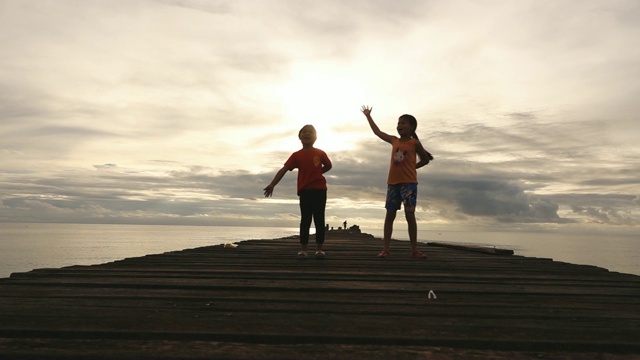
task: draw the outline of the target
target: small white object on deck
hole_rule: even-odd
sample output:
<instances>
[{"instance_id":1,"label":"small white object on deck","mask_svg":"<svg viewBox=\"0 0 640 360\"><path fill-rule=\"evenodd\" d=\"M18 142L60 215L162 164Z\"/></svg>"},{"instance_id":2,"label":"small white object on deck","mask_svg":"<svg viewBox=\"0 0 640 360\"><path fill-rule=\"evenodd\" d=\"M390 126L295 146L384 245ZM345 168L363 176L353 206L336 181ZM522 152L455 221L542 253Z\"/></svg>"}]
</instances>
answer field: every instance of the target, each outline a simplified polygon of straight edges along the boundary
<instances>
[{"instance_id":1,"label":"small white object on deck","mask_svg":"<svg viewBox=\"0 0 640 360\"><path fill-rule=\"evenodd\" d=\"M433 290L429 290L428 295L428 299L435 299L433 300L437 299L437 297L434 291Z\"/></svg>"}]
</instances>

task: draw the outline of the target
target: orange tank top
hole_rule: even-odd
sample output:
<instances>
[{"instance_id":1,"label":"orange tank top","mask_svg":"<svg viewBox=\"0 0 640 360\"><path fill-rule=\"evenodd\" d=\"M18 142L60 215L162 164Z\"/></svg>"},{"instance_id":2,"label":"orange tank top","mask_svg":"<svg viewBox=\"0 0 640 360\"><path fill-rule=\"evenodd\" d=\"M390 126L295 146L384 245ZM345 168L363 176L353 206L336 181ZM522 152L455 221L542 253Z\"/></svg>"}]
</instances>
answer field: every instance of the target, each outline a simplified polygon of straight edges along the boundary
<instances>
[{"instance_id":1,"label":"orange tank top","mask_svg":"<svg viewBox=\"0 0 640 360\"><path fill-rule=\"evenodd\" d=\"M390 185L405 183L417 183L416 158L416 147L415 149L416 140L412 138L408 141L401 142L399 138L395 138L392 143L392 149L389 173L387 183Z\"/></svg>"}]
</instances>

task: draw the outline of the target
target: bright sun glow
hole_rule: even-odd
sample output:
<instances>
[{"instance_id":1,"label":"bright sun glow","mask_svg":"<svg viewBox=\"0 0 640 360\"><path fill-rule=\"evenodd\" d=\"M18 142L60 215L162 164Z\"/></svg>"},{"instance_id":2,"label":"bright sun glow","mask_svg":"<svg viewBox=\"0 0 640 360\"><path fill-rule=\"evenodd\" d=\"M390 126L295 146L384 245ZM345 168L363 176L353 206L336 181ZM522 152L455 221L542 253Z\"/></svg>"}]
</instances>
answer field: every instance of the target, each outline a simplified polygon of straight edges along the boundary
<instances>
[{"instance_id":1,"label":"bright sun glow","mask_svg":"<svg viewBox=\"0 0 640 360\"><path fill-rule=\"evenodd\" d=\"M327 151L337 151L349 149L352 145L351 137L348 133L355 121L362 120L359 108L364 102L364 92L357 79L326 69L293 69L291 76L291 80L284 85L282 92L283 113L289 123L295 124L297 129L306 124L312 124L316 129L318 133L317 147Z\"/></svg>"}]
</instances>

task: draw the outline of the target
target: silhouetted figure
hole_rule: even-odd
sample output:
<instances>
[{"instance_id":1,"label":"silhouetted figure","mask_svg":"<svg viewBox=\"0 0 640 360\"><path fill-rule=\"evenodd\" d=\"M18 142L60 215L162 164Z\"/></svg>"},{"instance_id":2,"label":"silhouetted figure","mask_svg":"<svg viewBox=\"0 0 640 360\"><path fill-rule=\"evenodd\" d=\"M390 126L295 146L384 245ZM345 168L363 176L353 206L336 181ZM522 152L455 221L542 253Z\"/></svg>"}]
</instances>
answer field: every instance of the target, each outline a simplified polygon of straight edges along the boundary
<instances>
[{"instance_id":1,"label":"silhouetted figure","mask_svg":"<svg viewBox=\"0 0 640 360\"><path fill-rule=\"evenodd\" d=\"M371 116L372 107L362 106L361 110L366 117L374 134L384 141L392 145L391 159L387 183L387 194L385 207L387 211L384 224L384 248L377 257L385 258L389 256L389 249L394 222L397 212L403 204L407 223L411 248L411 259L425 259L426 255L422 254L417 247L417 224L415 216L417 193L417 169L429 163L434 158L423 146L416 135L417 121L412 115L405 114L400 116L397 123L396 129L400 137L394 136L381 131L375 123Z\"/></svg>"},{"instance_id":2,"label":"silhouetted figure","mask_svg":"<svg viewBox=\"0 0 640 360\"><path fill-rule=\"evenodd\" d=\"M297 257L307 258L307 248L312 218L316 229L316 258L323 258L325 254L322 249L325 238L325 215L327 193L326 178L322 175L331 169L332 165L330 160L324 151L313 147L317 137L316 129L311 125L305 125L299 132L298 137L302 144L302 149L292 154L275 176L271 183L263 189L265 197L272 196L274 188L287 172L298 167L297 188L297 193L299 197L301 214L300 231L300 240L301 248Z\"/></svg>"}]
</instances>

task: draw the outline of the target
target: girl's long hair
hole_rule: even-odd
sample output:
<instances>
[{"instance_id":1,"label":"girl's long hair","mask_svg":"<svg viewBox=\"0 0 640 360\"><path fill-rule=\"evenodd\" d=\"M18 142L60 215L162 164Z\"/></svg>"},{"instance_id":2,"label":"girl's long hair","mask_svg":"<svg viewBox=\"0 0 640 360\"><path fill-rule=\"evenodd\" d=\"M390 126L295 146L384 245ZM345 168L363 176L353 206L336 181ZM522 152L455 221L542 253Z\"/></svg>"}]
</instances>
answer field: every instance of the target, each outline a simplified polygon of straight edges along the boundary
<instances>
[{"instance_id":1,"label":"girl's long hair","mask_svg":"<svg viewBox=\"0 0 640 360\"><path fill-rule=\"evenodd\" d=\"M400 121L401 120L407 121L413 128L413 132L412 137L413 137L418 140L420 140L419 139L416 133L417 125L417 119L413 116L408 114L404 114L399 117Z\"/></svg>"}]
</instances>

